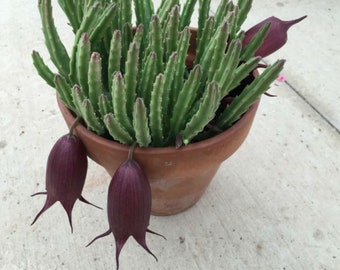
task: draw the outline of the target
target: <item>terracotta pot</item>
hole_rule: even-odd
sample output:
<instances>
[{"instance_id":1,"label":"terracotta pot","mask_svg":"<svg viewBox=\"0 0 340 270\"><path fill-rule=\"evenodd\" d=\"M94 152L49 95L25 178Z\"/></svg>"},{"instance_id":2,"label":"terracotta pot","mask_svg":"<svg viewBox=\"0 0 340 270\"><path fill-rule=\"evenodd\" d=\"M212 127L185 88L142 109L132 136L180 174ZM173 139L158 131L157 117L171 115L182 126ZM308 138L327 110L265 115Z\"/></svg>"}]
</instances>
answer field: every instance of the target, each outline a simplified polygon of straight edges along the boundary
<instances>
[{"instance_id":1,"label":"terracotta pot","mask_svg":"<svg viewBox=\"0 0 340 270\"><path fill-rule=\"evenodd\" d=\"M221 163L235 152L244 141L248 133L254 118L259 102L257 102L243 116L239 121L226 131L212 138L185 146L178 149L174 147L154 148L135 148L134 157L139 163L145 172L150 182L152 191L152 214L157 215L172 215L183 211L195 204L200 198L216 173ZM112 176L120 164L127 159L129 147L113 141L98 136L81 125L76 126L76 132L85 145L89 156L93 160L104 167L111 176ZM187 67L192 67L195 54L195 41L196 33L195 29L191 29L192 34L187 61ZM62 114L69 128L75 119L72 113L66 108L62 102L58 98L58 104Z\"/></svg>"},{"instance_id":2,"label":"terracotta pot","mask_svg":"<svg viewBox=\"0 0 340 270\"><path fill-rule=\"evenodd\" d=\"M134 157L139 163L145 172L150 182L152 191L152 214L157 215L172 215L183 211L195 204L200 198L216 173L221 163L234 153L244 141L249 131L255 115L259 102L257 102L243 116L239 121L226 131L209 139L176 149L175 147L153 148L135 148ZM127 159L129 147L113 141L101 137L90 131L82 125L76 126L76 132L86 147L89 157L99 164L103 166L111 176L122 162ZM62 102L58 98L58 104L62 114L69 128L75 119L72 113L66 108Z\"/></svg>"}]
</instances>

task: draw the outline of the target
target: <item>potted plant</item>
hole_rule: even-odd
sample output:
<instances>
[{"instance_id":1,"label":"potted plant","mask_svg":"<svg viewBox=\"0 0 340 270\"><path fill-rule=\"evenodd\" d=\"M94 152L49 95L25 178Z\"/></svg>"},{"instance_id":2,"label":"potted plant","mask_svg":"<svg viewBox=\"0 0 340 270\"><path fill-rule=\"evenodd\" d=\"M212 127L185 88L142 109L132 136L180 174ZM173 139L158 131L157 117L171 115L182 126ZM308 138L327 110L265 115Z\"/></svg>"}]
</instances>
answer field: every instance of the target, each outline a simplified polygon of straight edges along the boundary
<instances>
[{"instance_id":1,"label":"potted plant","mask_svg":"<svg viewBox=\"0 0 340 270\"><path fill-rule=\"evenodd\" d=\"M51 0L39 0L39 8L46 45L56 70L52 72L38 52L33 51L33 62L40 76L52 87L56 89L59 107L70 129L69 133L58 140L49 156L46 174L46 191L37 194L47 194L46 203L33 222L56 201L60 201L67 212L72 227L71 214L74 203L78 199L89 204L81 195L87 168L87 155L105 168L112 177L108 193L108 209L109 230L97 238L113 233L116 241L117 269L119 253L130 234L149 252L145 242L145 232L151 232L148 228L151 209L154 214L163 215L178 213L193 205L201 196L222 162L237 150L247 136L261 96L278 76L284 65L284 60L278 60L270 66L260 65L261 58L279 49L286 41L288 28L304 18L284 22L272 16L245 32L241 28L251 8L252 0L239 0L236 5L233 1L221 0L214 17L209 14L210 0L187 0L181 8L178 0L163 0L156 11L151 0L118 1L108 0L58 0L59 4L67 17L74 33L74 46L68 51L64 46L54 25ZM198 5L198 28L190 27L191 18L196 5ZM136 24L132 23L132 12L136 16ZM261 74L255 70L260 67L264 68Z\"/></svg>"}]
</instances>

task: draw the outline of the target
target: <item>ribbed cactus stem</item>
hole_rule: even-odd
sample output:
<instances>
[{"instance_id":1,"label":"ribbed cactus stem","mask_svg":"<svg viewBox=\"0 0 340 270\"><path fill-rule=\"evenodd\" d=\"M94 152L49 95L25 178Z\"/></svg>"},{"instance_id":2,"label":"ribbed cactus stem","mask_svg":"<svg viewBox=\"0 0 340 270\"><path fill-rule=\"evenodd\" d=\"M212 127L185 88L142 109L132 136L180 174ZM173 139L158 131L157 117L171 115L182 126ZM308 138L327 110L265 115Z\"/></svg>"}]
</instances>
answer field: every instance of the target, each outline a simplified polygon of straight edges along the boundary
<instances>
[{"instance_id":1,"label":"ribbed cactus stem","mask_svg":"<svg viewBox=\"0 0 340 270\"><path fill-rule=\"evenodd\" d=\"M127 144L128 145L132 144L134 140L121 124L117 121L112 113L108 113L110 114L105 115L103 119L105 125L111 136L116 140L123 144Z\"/></svg>"},{"instance_id":2,"label":"ribbed cactus stem","mask_svg":"<svg viewBox=\"0 0 340 270\"><path fill-rule=\"evenodd\" d=\"M229 34L229 25L227 21L224 21L220 26L219 30L219 34L216 39L216 42L214 47L214 51L212 56L211 63L209 66L208 73L208 81L210 82L216 71L219 68L221 59L222 59L225 51L228 38Z\"/></svg>"},{"instance_id":3,"label":"ribbed cactus stem","mask_svg":"<svg viewBox=\"0 0 340 270\"><path fill-rule=\"evenodd\" d=\"M153 1L151 0L143 0L144 5L143 6L144 12L142 13L146 14L144 16L143 26L144 24L146 28L148 24L148 22L151 20L152 14L156 13L154 12L154 8Z\"/></svg>"},{"instance_id":4,"label":"ribbed cactus stem","mask_svg":"<svg viewBox=\"0 0 340 270\"><path fill-rule=\"evenodd\" d=\"M236 30L236 21L238 14L239 10L238 6L234 6L234 10L227 15L227 20L230 26L230 38L234 39L237 33Z\"/></svg>"},{"instance_id":5,"label":"ribbed cactus stem","mask_svg":"<svg viewBox=\"0 0 340 270\"><path fill-rule=\"evenodd\" d=\"M163 72L163 56L162 35L162 30L161 26L160 21L157 15L153 15L150 25L149 45L149 49L147 49L151 52L154 52L157 56L157 67L156 72L157 74L161 72Z\"/></svg>"},{"instance_id":6,"label":"ribbed cactus stem","mask_svg":"<svg viewBox=\"0 0 340 270\"><path fill-rule=\"evenodd\" d=\"M135 33L133 38L133 42L134 42L139 46L140 46L143 38L144 29L144 25L143 24L139 24L136 28Z\"/></svg>"},{"instance_id":7,"label":"ribbed cactus stem","mask_svg":"<svg viewBox=\"0 0 340 270\"><path fill-rule=\"evenodd\" d=\"M97 20L95 26L89 35L91 40L95 41L100 40L101 37L103 37L106 31L112 24L116 15L117 8L117 4L115 3L111 3L106 6L103 10L102 14L100 16Z\"/></svg>"},{"instance_id":8,"label":"ribbed cactus stem","mask_svg":"<svg viewBox=\"0 0 340 270\"><path fill-rule=\"evenodd\" d=\"M214 81L208 85L208 86L199 104L197 111L187 123L184 129L179 133L182 137L185 144L189 143L193 137L195 137L198 133L202 131L207 124L214 118L216 111L218 107L220 94L218 85Z\"/></svg>"},{"instance_id":9,"label":"ribbed cactus stem","mask_svg":"<svg viewBox=\"0 0 340 270\"><path fill-rule=\"evenodd\" d=\"M72 89L72 95L73 103L77 111L76 111L78 115L83 116L82 108L82 104L84 99L87 98L84 94L80 87L78 85L74 85Z\"/></svg>"},{"instance_id":10,"label":"ribbed cactus stem","mask_svg":"<svg viewBox=\"0 0 340 270\"><path fill-rule=\"evenodd\" d=\"M175 104L176 100L177 100L178 94L183 85L183 79L186 67L186 59L189 46L190 37L191 35L190 31L188 27L185 27L181 33L181 35L178 46L177 55L178 53L177 66L174 81L172 95L171 100L171 104Z\"/></svg>"},{"instance_id":11,"label":"ribbed cactus stem","mask_svg":"<svg viewBox=\"0 0 340 270\"><path fill-rule=\"evenodd\" d=\"M134 0L134 5L135 9L136 19L137 24L144 24L146 22L145 19L146 15L146 11L144 9L143 0Z\"/></svg>"},{"instance_id":12,"label":"ribbed cactus stem","mask_svg":"<svg viewBox=\"0 0 340 270\"><path fill-rule=\"evenodd\" d=\"M99 135L103 134L105 131L104 125L102 123L98 118L96 114L93 106L90 100L91 99L84 99L81 110L82 110L83 114L82 116L85 120L88 126L91 130L95 132Z\"/></svg>"},{"instance_id":13,"label":"ribbed cactus stem","mask_svg":"<svg viewBox=\"0 0 340 270\"><path fill-rule=\"evenodd\" d=\"M223 39L223 36L227 33L226 30L229 30L228 26L226 22L223 22L217 29L213 34L206 46L199 62L204 72L208 72L211 65L212 59L215 52L215 49L218 44L219 41L221 41L221 36Z\"/></svg>"},{"instance_id":14,"label":"ribbed cactus stem","mask_svg":"<svg viewBox=\"0 0 340 270\"><path fill-rule=\"evenodd\" d=\"M161 4L158 9L156 14L158 15L161 25L164 25L167 20L168 17L170 13L172 8L176 5L180 5L179 0L163 0Z\"/></svg>"},{"instance_id":15,"label":"ribbed cactus stem","mask_svg":"<svg viewBox=\"0 0 340 270\"><path fill-rule=\"evenodd\" d=\"M131 24L127 23L122 27L122 58L121 67L121 71L124 75L126 73L125 69L126 65L128 52L130 49L131 43L133 39L133 35L132 28Z\"/></svg>"},{"instance_id":16,"label":"ribbed cactus stem","mask_svg":"<svg viewBox=\"0 0 340 270\"><path fill-rule=\"evenodd\" d=\"M168 62L167 62L164 74L164 85L162 103L163 112L164 126L164 132L167 132L168 129L170 124L169 121L171 115L172 109L173 108L169 108L169 105L173 82L175 76L176 66L178 56L177 52L173 52L169 58Z\"/></svg>"},{"instance_id":17,"label":"ribbed cactus stem","mask_svg":"<svg viewBox=\"0 0 340 270\"><path fill-rule=\"evenodd\" d=\"M76 33L74 40L74 44L73 46L72 53L69 65L70 67L70 75L69 75L72 82L77 82L77 70L76 57L79 41L83 33L89 33L91 29L93 29L96 20L99 16L101 11L100 8L100 4L101 3L97 2L96 3L90 6L90 7L84 16L84 17L78 30Z\"/></svg>"},{"instance_id":18,"label":"ribbed cactus stem","mask_svg":"<svg viewBox=\"0 0 340 270\"><path fill-rule=\"evenodd\" d=\"M216 12L214 16L215 16L215 21L214 30L216 31L220 25L225 20L228 13L230 9L230 4L233 4L232 1L228 0L221 0L217 8Z\"/></svg>"},{"instance_id":19,"label":"ribbed cactus stem","mask_svg":"<svg viewBox=\"0 0 340 270\"><path fill-rule=\"evenodd\" d=\"M80 20L78 20L77 12L77 8L75 4L75 1L63 0L58 0L58 2L60 6L63 10L69 21L71 26L72 26L74 34L77 31L80 25Z\"/></svg>"},{"instance_id":20,"label":"ribbed cactus stem","mask_svg":"<svg viewBox=\"0 0 340 270\"><path fill-rule=\"evenodd\" d=\"M147 114L147 110L144 104L143 99L139 98L137 98L134 106L133 119L133 124L135 132L136 139L139 146L142 147L148 147L151 142L151 138L150 134L149 125Z\"/></svg>"},{"instance_id":21,"label":"ribbed cactus stem","mask_svg":"<svg viewBox=\"0 0 340 270\"><path fill-rule=\"evenodd\" d=\"M108 114L114 111L113 110L111 103L109 99L106 94L101 94L99 97L99 101L98 103L99 107L99 111L101 115L102 119L106 114Z\"/></svg>"},{"instance_id":22,"label":"ribbed cactus stem","mask_svg":"<svg viewBox=\"0 0 340 270\"><path fill-rule=\"evenodd\" d=\"M271 83L277 78L283 67L285 60L277 60L274 64L265 69L260 75L256 77L252 84L248 85L242 92L239 96L237 96L234 100L224 111L218 120L217 125L220 128L224 129L230 127L234 122L240 118L242 114L246 112L253 103L266 91L267 91Z\"/></svg>"},{"instance_id":23,"label":"ribbed cactus stem","mask_svg":"<svg viewBox=\"0 0 340 270\"><path fill-rule=\"evenodd\" d=\"M210 6L211 0L199 0L198 17L198 21L197 40L197 47L200 46L200 41L202 37L203 30L206 24L206 22L209 17Z\"/></svg>"},{"instance_id":24,"label":"ribbed cactus stem","mask_svg":"<svg viewBox=\"0 0 340 270\"><path fill-rule=\"evenodd\" d=\"M233 89L239 85L243 79L244 79L249 76L249 75L258 65L261 59L261 57L254 57L250 59L247 62L242 64L235 70L234 75L232 81L229 86L229 89Z\"/></svg>"},{"instance_id":25,"label":"ribbed cactus stem","mask_svg":"<svg viewBox=\"0 0 340 270\"><path fill-rule=\"evenodd\" d=\"M148 38L147 34L149 31L149 26L151 18L154 13L153 1L151 0L134 0L135 12L137 21L137 25L143 24L142 25L144 26L144 30L143 39L141 45L141 51L144 52L144 48L146 47L148 42Z\"/></svg>"},{"instance_id":26,"label":"ribbed cactus stem","mask_svg":"<svg viewBox=\"0 0 340 270\"><path fill-rule=\"evenodd\" d=\"M180 24L180 30L181 30L185 27L190 25L191 20L197 0L187 0L184 5L183 10L181 17Z\"/></svg>"},{"instance_id":27,"label":"ribbed cactus stem","mask_svg":"<svg viewBox=\"0 0 340 270\"><path fill-rule=\"evenodd\" d=\"M88 94L89 89L88 88L88 76L89 64L91 56L91 45L88 34L84 33L81 37L81 38L78 45L76 57L77 76L78 82L83 91Z\"/></svg>"},{"instance_id":28,"label":"ribbed cactus stem","mask_svg":"<svg viewBox=\"0 0 340 270\"><path fill-rule=\"evenodd\" d=\"M127 109L127 93L126 82L124 82L124 78L120 72L116 72L118 73L115 73L112 87L112 94L113 112L114 110L116 120L123 126L125 127L126 131L130 133L131 134L133 134L133 129L131 121L128 115Z\"/></svg>"},{"instance_id":29,"label":"ribbed cactus stem","mask_svg":"<svg viewBox=\"0 0 340 270\"><path fill-rule=\"evenodd\" d=\"M98 106L99 96L103 93L102 74L101 58L99 53L95 52L93 52L89 63L88 74L89 97L91 101L93 107L95 111L98 111L99 107Z\"/></svg>"},{"instance_id":30,"label":"ribbed cactus stem","mask_svg":"<svg viewBox=\"0 0 340 270\"><path fill-rule=\"evenodd\" d=\"M163 128L162 120L163 122L162 115L162 110L163 112L162 103L162 99L164 88L164 76L163 74L159 74L156 78L153 88L151 96L150 107L150 112L149 116L150 122L150 131L153 145L162 145L163 139L163 131L162 126Z\"/></svg>"},{"instance_id":31,"label":"ribbed cactus stem","mask_svg":"<svg viewBox=\"0 0 340 270\"><path fill-rule=\"evenodd\" d=\"M120 30L115 30L112 37L110 47L108 62L108 74L109 88L111 89L112 86L113 76L114 73L120 71L122 53L121 32Z\"/></svg>"},{"instance_id":32,"label":"ribbed cactus stem","mask_svg":"<svg viewBox=\"0 0 340 270\"><path fill-rule=\"evenodd\" d=\"M149 25L151 18L152 14L154 14L154 9L152 0L134 0L135 10L135 12L137 20L137 24L143 24L145 28L145 32L147 33L149 29Z\"/></svg>"},{"instance_id":33,"label":"ribbed cactus stem","mask_svg":"<svg viewBox=\"0 0 340 270\"><path fill-rule=\"evenodd\" d=\"M127 58L125 66L125 78L124 76L125 81L126 99L126 103L127 113L129 117L132 117L133 108L134 104L134 100L135 100L137 95L136 92L137 83L138 75L139 51L139 46L140 45L135 42L130 43L130 48L127 55Z\"/></svg>"},{"instance_id":34,"label":"ribbed cactus stem","mask_svg":"<svg viewBox=\"0 0 340 270\"><path fill-rule=\"evenodd\" d=\"M51 57L52 61L57 68L60 73L66 78L68 78L69 72L69 63L70 59L64 46L60 39L54 23L52 12L51 0L39 0L39 9L42 23L43 27L43 31L46 45Z\"/></svg>"},{"instance_id":35,"label":"ribbed cactus stem","mask_svg":"<svg viewBox=\"0 0 340 270\"><path fill-rule=\"evenodd\" d=\"M118 0L118 3L120 7L119 21L119 25L122 26L123 26L126 24L131 24L132 16L132 0Z\"/></svg>"},{"instance_id":36,"label":"ribbed cactus stem","mask_svg":"<svg viewBox=\"0 0 340 270\"><path fill-rule=\"evenodd\" d=\"M239 0L237 4L239 8L239 10L235 25L236 25L235 31L236 33L240 31L241 27L245 21L247 17L252 6L252 4L253 0Z\"/></svg>"},{"instance_id":37,"label":"ribbed cactus stem","mask_svg":"<svg viewBox=\"0 0 340 270\"><path fill-rule=\"evenodd\" d=\"M32 55L33 63L38 73L46 82L46 83L52 87L55 87L54 81L54 77L55 75L45 63L44 61L38 52L34 51L33 51Z\"/></svg>"},{"instance_id":38,"label":"ribbed cactus stem","mask_svg":"<svg viewBox=\"0 0 340 270\"><path fill-rule=\"evenodd\" d=\"M263 43L265 39L269 32L270 28L270 23L266 23L268 24L263 25L257 33L252 39L244 48L241 55L241 59L244 61L246 61L250 59L260 47Z\"/></svg>"},{"instance_id":39,"label":"ribbed cactus stem","mask_svg":"<svg viewBox=\"0 0 340 270\"><path fill-rule=\"evenodd\" d=\"M146 60L145 66L141 73L141 77L139 87L139 96L143 98L144 102L148 108L150 102L152 85L153 85L156 75L157 55L153 52L152 51Z\"/></svg>"},{"instance_id":40,"label":"ribbed cactus stem","mask_svg":"<svg viewBox=\"0 0 340 270\"><path fill-rule=\"evenodd\" d=\"M61 76L62 75L57 74L55 77L54 81L55 87L61 99L68 108L75 112L76 112L76 109L73 102L72 93L72 89L67 82L66 79Z\"/></svg>"},{"instance_id":41,"label":"ribbed cactus stem","mask_svg":"<svg viewBox=\"0 0 340 270\"><path fill-rule=\"evenodd\" d=\"M180 17L179 10L179 6L177 5L175 6L174 6L169 16L169 20L166 26L165 33L166 36L165 41L165 51L166 49L165 55L166 61L170 56L173 52L177 50L177 46L179 35L178 28L179 30L179 21Z\"/></svg>"},{"instance_id":42,"label":"ribbed cactus stem","mask_svg":"<svg viewBox=\"0 0 340 270\"><path fill-rule=\"evenodd\" d=\"M75 4L75 15L80 24L82 24L81 23L83 19L84 13L85 15L89 7L89 4L92 4L93 6L93 0L86 0L86 2L84 5L83 0L74 0Z\"/></svg>"},{"instance_id":43,"label":"ribbed cactus stem","mask_svg":"<svg viewBox=\"0 0 340 270\"><path fill-rule=\"evenodd\" d=\"M214 73L217 75L212 78L219 84L219 85L221 89L221 93L222 97L226 96L229 92L230 91L230 87L229 87L235 75L235 70L239 64L240 60L240 55L242 47L242 45L241 41L236 39L231 41L228 47L227 53L222 58L222 60L218 69L218 72Z\"/></svg>"},{"instance_id":44,"label":"ribbed cactus stem","mask_svg":"<svg viewBox=\"0 0 340 270\"><path fill-rule=\"evenodd\" d=\"M195 100L199 86L200 86L202 74L201 67L198 65L196 65L185 82L183 87L180 92L174 107L173 108L173 113L170 122L170 138L174 139L178 134L180 130L184 128L187 120L187 115L192 105Z\"/></svg>"},{"instance_id":45,"label":"ribbed cactus stem","mask_svg":"<svg viewBox=\"0 0 340 270\"><path fill-rule=\"evenodd\" d=\"M198 38L198 42L196 51L195 64L197 64L201 62L201 59L204 52L210 41L213 34L213 29L215 18L212 16L206 20L205 25L202 31L201 30L201 35L196 38Z\"/></svg>"}]
</instances>

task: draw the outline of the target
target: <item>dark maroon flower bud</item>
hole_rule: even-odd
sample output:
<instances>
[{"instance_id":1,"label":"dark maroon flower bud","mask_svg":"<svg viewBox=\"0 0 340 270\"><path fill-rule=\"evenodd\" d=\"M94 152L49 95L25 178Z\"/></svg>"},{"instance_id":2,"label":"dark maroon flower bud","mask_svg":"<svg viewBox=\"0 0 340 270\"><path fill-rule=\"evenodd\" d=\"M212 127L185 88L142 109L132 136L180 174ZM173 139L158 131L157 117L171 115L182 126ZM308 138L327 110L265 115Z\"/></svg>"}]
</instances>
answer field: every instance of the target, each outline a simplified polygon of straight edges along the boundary
<instances>
[{"instance_id":1,"label":"dark maroon flower bud","mask_svg":"<svg viewBox=\"0 0 340 270\"><path fill-rule=\"evenodd\" d=\"M42 213L52 206L55 202L59 201L62 205L67 213L72 232L73 230L71 214L76 200L78 199L83 202L97 207L86 200L82 197L81 193L84 185L87 172L87 168L88 164L87 159L86 150L82 142L74 135L67 134L61 137L54 145L49 155L47 163L46 176L46 192L39 192L32 195L33 196L40 194L46 194L47 196L44 206L35 218L31 225L33 225Z\"/></svg>"},{"instance_id":2,"label":"dark maroon flower bud","mask_svg":"<svg viewBox=\"0 0 340 270\"><path fill-rule=\"evenodd\" d=\"M108 235L112 232L114 236L116 244L116 260L117 270L119 269L119 256L122 249L127 240L131 236L149 253L157 259L155 255L147 248L145 237L147 232L160 235L148 229L151 212L151 190L149 182L143 171L137 162L131 157L135 146L131 146L129 153L129 157L128 160L121 164L113 176L108 189L107 211L109 224L109 230L93 239L87 246L91 245L95 240Z\"/></svg>"},{"instance_id":3,"label":"dark maroon flower bud","mask_svg":"<svg viewBox=\"0 0 340 270\"><path fill-rule=\"evenodd\" d=\"M261 27L270 22L270 27L269 32L260 48L256 51L255 56L265 57L271 54L281 48L287 41L287 33L289 28L293 25L301 21L308 16L304 16L295 20L287 21L283 21L276 17L273 16L268 18L257 24L251 28L245 33L245 37L242 43L243 47L247 45L255 35L259 31Z\"/></svg>"}]
</instances>

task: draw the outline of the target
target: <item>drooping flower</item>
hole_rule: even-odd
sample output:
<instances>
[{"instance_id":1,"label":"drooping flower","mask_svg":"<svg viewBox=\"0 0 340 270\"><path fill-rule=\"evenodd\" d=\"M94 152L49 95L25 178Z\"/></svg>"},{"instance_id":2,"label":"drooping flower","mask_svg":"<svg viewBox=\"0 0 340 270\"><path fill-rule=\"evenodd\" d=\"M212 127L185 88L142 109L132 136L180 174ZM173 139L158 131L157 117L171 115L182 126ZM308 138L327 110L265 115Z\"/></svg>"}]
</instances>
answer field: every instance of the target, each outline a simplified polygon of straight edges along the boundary
<instances>
[{"instance_id":1,"label":"drooping flower","mask_svg":"<svg viewBox=\"0 0 340 270\"><path fill-rule=\"evenodd\" d=\"M122 249L127 240L131 236L149 253L157 260L157 257L151 252L147 246L145 237L147 232L162 236L148 229L151 212L151 190L149 182L143 171L137 162L131 157L134 150L134 145L130 148L128 160L122 163L113 176L108 189L107 209L109 228L109 230L93 239L87 246L91 245L95 240L108 235L112 232L114 236L116 245L116 262L117 270L119 269L119 256Z\"/></svg>"},{"instance_id":2,"label":"drooping flower","mask_svg":"<svg viewBox=\"0 0 340 270\"><path fill-rule=\"evenodd\" d=\"M244 48L252 39L260 29L263 26L268 23L270 24L269 32L260 48L256 51L255 56L265 57L271 54L281 48L287 41L287 33L289 28L294 25L306 18L307 16L302 17L294 20L287 21L283 21L276 17L272 16L264 20L247 30L245 34L245 37L242 44Z\"/></svg>"},{"instance_id":3,"label":"drooping flower","mask_svg":"<svg viewBox=\"0 0 340 270\"><path fill-rule=\"evenodd\" d=\"M33 225L42 213L52 206L55 202L60 201L68 216L69 222L71 227L71 231L73 232L72 219L71 213L76 200L78 199L83 202L97 207L89 202L81 195L87 172L87 168L88 164L87 159L86 150L80 139L71 133L65 135L58 139L58 140L53 147L49 155L47 163L46 176L46 191L33 194L32 196L43 194L47 195L45 203L42 209L37 215L31 225Z\"/></svg>"}]
</instances>

